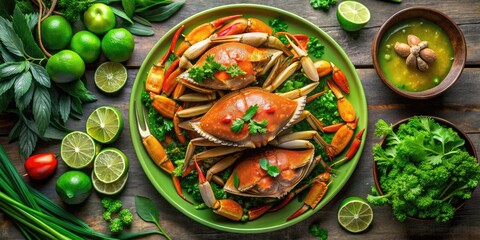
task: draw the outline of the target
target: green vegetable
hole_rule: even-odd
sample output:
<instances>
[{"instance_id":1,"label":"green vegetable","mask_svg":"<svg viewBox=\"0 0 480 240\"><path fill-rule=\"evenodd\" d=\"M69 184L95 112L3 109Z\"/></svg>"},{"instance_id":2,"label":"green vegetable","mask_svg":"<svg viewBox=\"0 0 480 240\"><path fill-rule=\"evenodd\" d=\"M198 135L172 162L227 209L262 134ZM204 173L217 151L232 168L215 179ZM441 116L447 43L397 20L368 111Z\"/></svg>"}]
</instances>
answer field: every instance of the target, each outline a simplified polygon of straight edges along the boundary
<instances>
[{"instance_id":1,"label":"green vegetable","mask_svg":"<svg viewBox=\"0 0 480 240\"><path fill-rule=\"evenodd\" d=\"M128 226L132 224L133 220L133 215L130 211L129 209L122 209L119 213L119 217L121 220L123 224Z\"/></svg>"},{"instance_id":2,"label":"green vegetable","mask_svg":"<svg viewBox=\"0 0 480 240\"><path fill-rule=\"evenodd\" d=\"M140 196L135 196L135 204L137 212L140 218L147 222L150 222L155 224L162 234L164 236L169 240L171 240L171 239L165 232L162 228L159 222L159 219L158 210L156 206L152 200L146 197Z\"/></svg>"},{"instance_id":3,"label":"green vegetable","mask_svg":"<svg viewBox=\"0 0 480 240\"><path fill-rule=\"evenodd\" d=\"M325 46L318 41L320 40L316 37L310 37L310 41L307 43L308 49L308 53L310 56L314 56L315 58L320 59L324 54Z\"/></svg>"},{"instance_id":4,"label":"green vegetable","mask_svg":"<svg viewBox=\"0 0 480 240\"><path fill-rule=\"evenodd\" d=\"M141 95L141 100L145 105L148 113L147 114L148 121L149 127L151 134L157 138L160 141L164 140L167 133L173 129L173 121L170 119L165 118L157 111L153 108L151 104L151 100L148 92L144 91Z\"/></svg>"},{"instance_id":5,"label":"green vegetable","mask_svg":"<svg viewBox=\"0 0 480 240\"><path fill-rule=\"evenodd\" d=\"M27 239L41 239L45 238L50 239L125 239L136 238L150 234L159 233L155 231L132 233L117 235L115 237L95 231L84 222L67 211L55 202L30 186L25 183L6 153L2 145L0 145L0 211L11 218Z\"/></svg>"},{"instance_id":6,"label":"green vegetable","mask_svg":"<svg viewBox=\"0 0 480 240\"><path fill-rule=\"evenodd\" d=\"M282 19L276 18L272 20L269 20L268 24L273 30L273 32L274 34L278 32L286 32L288 28L288 24L284 21ZM282 35L278 36L278 38L282 43L287 44L288 44L288 41L285 35Z\"/></svg>"},{"instance_id":7,"label":"green vegetable","mask_svg":"<svg viewBox=\"0 0 480 240\"><path fill-rule=\"evenodd\" d=\"M18 115L18 121L9 133L9 142L18 140L19 148L22 158L26 158L31 155L35 148L39 139L46 141L62 139L69 130L66 126L66 122L70 116L79 118L82 114L82 104L96 100L92 93L88 91L82 83L72 84L66 91L60 84L52 83L43 65L47 59L36 43L32 33L38 18L38 14L23 14L17 6L13 12L12 19L0 17L0 51L3 64L0 64L0 103L0 113L9 112Z\"/></svg>"},{"instance_id":8,"label":"green vegetable","mask_svg":"<svg viewBox=\"0 0 480 240\"><path fill-rule=\"evenodd\" d=\"M115 234L116 233L121 233L119 232L123 231L123 223L121 219L119 218L114 218L111 222L109 226L110 231Z\"/></svg>"},{"instance_id":9,"label":"green vegetable","mask_svg":"<svg viewBox=\"0 0 480 240\"><path fill-rule=\"evenodd\" d=\"M195 81L201 83L206 79L215 79L214 73L222 71L226 71L231 77L236 77L240 75L245 75L246 73L236 64L226 67L219 63L214 60L214 55L207 55L205 63L203 66L193 67L189 69L188 73L191 78Z\"/></svg>"},{"instance_id":10,"label":"green vegetable","mask_svg":"<svg viewBox=\"0 0 480 240\"><path fill-rule=\"evenodd\" d=\"M309 228L309 230L310 234L314 236L319 240L327 240L328 236L328 231L322 228L318 225L316 224L312 224Z\"/></svg>"},{"instance_id":11,"label":"green vegetable","mask_svg":"<svg viewBox=\"0 0 480 240\"><path fill-rule=\"evenodd\" d=\"M480 167L475 158L471 156L465 151L464 142L453 129L444 127L431 118L425 117L414 117L404 124L399 125L397 132L383 120L379 120L376 124L375 135L380 136L386 136L386 144L384 148L377 144L374 148L373 153L380 175L380 182L384 195L379 197L377 190L372 190L373 195L367 195L370 203L377 205L391 204L395 215L399 221L403 221L409 216L423 218L433 218L438 222L446 222L454 217L455 207L464 200L471 198L473 190L480 180Z\"/></svg>"},{"instance_id":12,"label":"green vegetable","mask_svg":"<svg viewBox=\"0 0 480 240\"><path fill-rule=\"evenodd\" d=\"M95 0L58 0L57 5L55 9L60 12L61 12L64 17L70 22L73 23L77 21L78 20L82 19L83 15L83 14L92 4L96 2Z\"/></svg>"},{"instance_id":13,"label":"green vegetable","mask_svg":"<svg viewBox=\"0 0 480 240\"><path fill-rule=\"evenodd\" d=\"M336 4L338 0L310 0L310 5L315 9L321 9L325 11L327 11L331 8L330 7Z\"/></svg>"},{"instance_id":14,"label":"green vegetable","mask_svg":"<svg viewBox=\"0 0 480 240\"><path fill-rule=\"evenodd\" d=\"M261 158L259 163L262 169L266 171L270 176L275 177L279 175L279 170L278 166L273 165L273 166L269 164L268 160L264 158Z\"/></svg>"},{"instance_id":15,"label":"green vegetable","mask_svg":"<svg viewBox=\"0 0 480 240\"><path fill-rule=\"evenodd\" d=\"M266 133L267 120L264 120L260 122L253 120L252 119L258 109L258 105L256 104L254 105L249 107L241 119L239 118L235 119L233 123L232 122L231 130L236 133L240 133L243 128L245 122L249 123L248 124L249 133L252 134L262 133Z\"/></svg>"},{"instance_id":16,"label":"green vegetable","mask_svg":"<svg viewBox=\"0 0 480 240\"><path fill-rule=\"evenodd\" d=\"M84 202L90 195L92 191L93 186L91 180L89 176L83 172L74 170L63 173L57 180L56 185L56 191L62 201L68 204L78 204Z\"/></svg>"},{"instance_id":17,"label":"green vegetable","mask_svg":"<svg viewBox=\"0 0 480 240\"><path fill-rule=\"evenodd\" d=\"M112 218L112 213L108 211L105 211L102 215L103 219L108 222L111 222Z\"/></svg>"}]
</instances>

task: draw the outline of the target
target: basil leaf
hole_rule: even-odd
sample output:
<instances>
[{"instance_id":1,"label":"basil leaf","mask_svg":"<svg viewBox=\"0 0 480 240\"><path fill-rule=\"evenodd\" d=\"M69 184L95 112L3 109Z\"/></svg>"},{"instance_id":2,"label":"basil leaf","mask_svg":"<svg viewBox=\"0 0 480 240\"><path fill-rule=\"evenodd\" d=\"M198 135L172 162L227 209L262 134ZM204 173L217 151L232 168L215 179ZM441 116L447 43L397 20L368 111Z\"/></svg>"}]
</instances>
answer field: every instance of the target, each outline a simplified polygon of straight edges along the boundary
<instances>
[{"instance_id":1,"label":"basil leaf","mask_svg":"<svg viewBox=\"0 0 480 240\"><path fill-rule=\"evenodd\" d=\"M142 219L147 222L151 222L156 224L157 226L159 217L157 208L152 200L146 197L140 196L135 196L135 205L137 213L141 219Z\"/></svg>"},{"instance_id":2,"label":"basil leaf","mask_svg":"<svg viewBox=\"0 0 480 240\"><path fill-rule=\"evenodd\" d=\"M17 56L22 57L24 56L23 51L24 53L24 50L21 39L19 37L15 32L12 26L11 22L1 17L0 18L0 34L0 39L4 45L7 50L11 53Z\"/></svg>"},{"instance_id":3,"label":"basil leaf","mask_svg":"<svg viewBox=\"0 0 480 240\"><path fill-rule=\"evenodd\" d=\"M83 102L92 102L97 100L95 96L87 89L86 88L84 84L81 80L77 80L74 82L63 84L57 84L57 86L70 95L76 97Z\"/></svg>"},{"instance_id":4,"label":"basil leaf","mask_svg":"<svg viewBox=\"0 0 480 240\"><path fill-rule=\"evenodd\" d=\"M133 24L133 22L130 18L130 17L127 16L125 12L117 8L113 7L111 7L111 8L114 13L114 14L123 19L127 21L132 24Z\"/></svg>"},{"instance_id":5,"label":"basil leaf","mask_svg":"<svg viewBox=\"0 0 480 240\"><path fill-rule=\"evenodd\" d=\"M59 100L58 102L60 115L63 121L63 122L67 122L68 118L70 114L71 106L71 97L67 95L63 94L61 96L60 94Z\"/></svg>"},{"instance_id":6,"label":"basil leaf","mask_svg":"<svg viewBox=\"0 0 480 240\"><path fill-rule=\"evenodd\" d=\"M24 95L29 90L32 85L32 76L30 72L24 72L16 76L14 91L15 89L15 98L18 99Z\"/></svg>"},{"instance_id":7,"label":"basil leaf","mask_svg":"<svg viewBox=\"0 0 480 240\"><path fill-rule=\"evenodd\" d=\"M0 16L3 17L7 18L8 17L11 15L15 6L15 1L13 0L4 0L0 1Z\"/></svg>"},{"instance_id":8,"label":"basil leaf","mask_svg":"<svg viewBox=\"0 0 480 240\"><path fill-rule=\"evenodd\" d=\"M11 130L8 136L8 142L10 143L18 139L20 134L20 133L23 123L22 121L17 121L17 122Z\"/></svg>"},{"instance_id":9,"label":"basil leaf","mask_svg":"<svg viewBox=\"0 0 480 240\"><path fill-rule=\"evenodd\" d=\"M57 140L61 140L65 137L66 133L66 132L51 126L48 126L44 134L44 137L48 139Z\"/></svg>"},{"instance_id":10,"label":"basil leaf","mask_svg":"<svg viewBox=\"0 0 480 240\"><path fill-rule=\"evenodd\" d=\"M33 32L35 27L38 22L38 13L34 12L36 13L27 14L23 15L25 16L25 19L30 30L31 31Z\"/></svg>"},{"instance_id":11,"label":"basil leaf","mask_svg":"<svg viewBox=\"0 0 480 240\"><path fill-rule=\"evenodd\" d=\"M116 2L120 2L122 0L95 0L95 3L103 3L108 5L108 4Z\"/></svg>"},{"instance_id":12,"label":"basil leaf","mask_svg":"<svg viewBox=\"0 0 480 240\"><path fill-rule=\"evenodd\" d=\"M122 24L124 28L128 30L131 33L138 36L150 36L154 35L154 32L151 27L149 27L136 23L132 24Z\"/></svg>"},{"instance_id":13,"label":"basil leaf","mask_svg":"<svg viewBox=\"0 0 480 240\"><path fill-rule=\"evenodd\" d=\"M151 0L150 2L146 1L143 2L145 3L138 4L138 2L137 3L139 6L140 8L135 9L135 12L142 12L159 5L167 5L173 3L173 1L171 0Z\"/></svg>"},{"instance_id":14,"label":"basil leaf","mask_svg":"<svg viewBox=\"0 0 480 240\"><path fill-rule=\"evenodd\" d=\"M25 52L30 56L36 58L41 58L45 57L43 53L39 47L36 43L33 37L32 32L29 27L26 20L25 21L25 17L21 11L18 6L16 6L14 11L12 24L14 29L18 36L21 40L23 44Z\"/></svg>"},{"instance_id":15,"label":"basil leaf","mask_svg":"<svg viewBox=\"0 0 480 240\"><path fill-rule=\"evenodd\" d=\"M0 40L0 50L1 56L3 61L0 61L0 63L7 62L16 62L18 60L16 56L12 55L11 53L7 51Z\"/></svg>"},{"instance_id":16,"label":"basil leaf","mask_svg":"<svg viewBox=\"0 0 480 240\"><path fill-rule=\"evenodd\" d=\"M83 112L82 103L80 99L76 97L72 96L71 97L71 110L72 110L71 114L74 113L79 116L83 115Z\"/></svg>"},{"instance_id":17,"label":"basil leaf","mask_svg":"<svg viewBox=\"0 0 480 240\"><path fill-rule=\"evenodd\" d=\"M0 65L0 81L12 75L14 75L24 71L26 66L25 61L21 61L23 62L7 62Z\"/></svg>"},{"instance_id":18,"label":"basil leaf","mask_svg":"<svg viewBox=\"0 0 480 240\"><path fill-rule=\"evenodd\" d=\"M278 166L269 166L268 169L268 171L267 171L269 175L273 177L277 177L279 174L280 173L279 170Z\"/></svg>"},{"instance_id":19,"label":"basil leaf","mask_svg":"<svg viewBox=\"0 0 480 240\"><path fill-rule=\"evenodd\" d=\"M8 108L10 104L13 99L13 91L8 91L0 95L0 112L4 112Z\"/></svg>"},{"instance_id":20,"label":"basil leaf","mask_svg":"<svg viewBox=\"0 0 480 240\"><path fill-rule=\"evenodd\" d=\"M15 95L15 102L17 107L19 111L22 111L26 109L30 104L34 94L35 90L35 84L34 84L32 85L31 86L26 93L22 96L18 98L16 96L16 92Z\"/></svg>"},{"instance_id":21,"label":"basil leaf","mask_svg":"<svg viewBox=\"0 0 480 240\"><path fill-rule=\"evenodd\" d=\"M135 15L132 17L132 21L133 20L143 25L150 27L152 27L152 24L147 20L142 17L138 16L140 15Z\"/></svg>"},{"instance_id":22,"label":"basil leaf","mask_svg":"<svg viewBox=\"0 0 480 240\"><path fill-rule=\"evenodd\" d=\"M122 6L126 15L130 18L132 17L134 12L135 12L135 1L133 0L122 0Z\"/></svg>"},{"instance_id":23,"label":"basil leaf","mask_svg":"<svg viewBox=\"0 0 480 240\"><path fill-rule=\"evenodd\" d=\"M256 104L254 105L249 107L245 113L242 117L242 120L245 121L249 121L256 113L258 109L258 105Z\"/></svg>"},{"instance_id":24,"label":"basil leaf","mask_svg":"<svg viewBox=\"0 0 480 240\"><path fill-rule=\"evenodd\" d=\"M39 133L43 136L50 122L51 110L51 106L50 95L48 91L45 87L41 86L37 86L35 92L33 100L33 111L34 119L38 129Z\"/></svg>"},{"instance_id":25,"label":"basil leaf","mask_svg":"<svg viewBox=\"0 0 480 240\"><path fill-rule=\"evenodd\" d=\"M260 161L259 162L260 166L262 169L267 171L268 169L269 163L267 159L265 158L260 158Z\"/></svg>"},{"instance_id":26,"label":"basil leaf","mask_svg":"<svg viewBox=\"0 0 480 240\"><path fill-rule=\"evenodd\" d=\"M11 88L15 82L16 78L10 78L10 79L5 81L5 80L2 82L0 82L0 95L2 95L6 92L11 89ZM3 101L2 104L4 104Z\"/></svg>"},{"instance_id":27,"label":"basil leaf","mask_svg":"<svg viewBox=\"0 0 480 240\"><path fill-rule=\"evenodd\" d=\"M234 181L234 185L238 190L239 184L239 180L240 182L238 175L236 171L233 172Z\"/></svg>"},{"instance_id":28,"label":"basil leaf","mask_svg":"<svg viewBox=\"0 0 480 240\"><path fill-rule=\"evenodd\" d=\"M41 85L45 87L50 88L51 86L51 82L48 74L45 68L42 66L35 63L31 63L30 72L31 72L34 79Z\"/></svg>"},{"instance_id":29,"label":"basil leaf","mask_svg":"<svg viewBox=\"0 0 480 240\"><path fill-rule=\"evenodd\" d=\"M185 2L184 0L181 1L175 2L174 2L170 4L156 8L151 10L147 10L140 13L138 14L141 16L150 21L160 22L166 20L181 8Z\"/></svg>"},{"instance_id":30,"label":"basil leaf","mask_svg":"<svg viewBox=\"0 0 480 240\"><path fill-rule=\"evenodd\" d=\"M35 149L38 138L34 131L33 131L25 124L23 124L20 131L18 144L20 153L23 159L24 158L25 159L32 154L33 150Z\"/></svg>"}]
</instances>

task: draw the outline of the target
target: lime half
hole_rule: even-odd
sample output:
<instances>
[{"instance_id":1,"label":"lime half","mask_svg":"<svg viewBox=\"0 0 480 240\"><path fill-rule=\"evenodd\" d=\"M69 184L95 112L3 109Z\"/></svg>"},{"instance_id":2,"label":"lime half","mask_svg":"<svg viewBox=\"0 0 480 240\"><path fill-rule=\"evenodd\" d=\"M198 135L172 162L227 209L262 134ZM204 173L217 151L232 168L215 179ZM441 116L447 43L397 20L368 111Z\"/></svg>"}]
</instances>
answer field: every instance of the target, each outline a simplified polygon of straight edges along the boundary
<instances>
[{"instance_id":1,"label":"lime half","mask_svg":"<svg viewBox=\"0 0 480 240\"><path fill-rule=\"evenodd\" d=\"M60 155L65 164L70 167L76 169L80 169L85 167L89 165L94 159L96 155L96 144L94 140L90 136L83 132L78 131L74 131L66 135L63 139L61 143Z\"/></svg>"},{"instance_id":2,"label":"lime half","mask_svg":"<svg viewBox=\"0 0 480 240\"><path fill-rule=\"evenodd\" d=\"M110 183L104 183L99 180L98 179L94 173L93 171L91 175L91 176L94 189L98 192L102 194L109 195L113 195L117 194L121 191L122 191L125 186L128 179L128 173L123 176L118 180L114 182Z\"/></svg>"},{"instance_id":3,"label":"lime half","mask_svg":"<svg viewBox=\"0 0 480 240\"><path fill-rule=\"evenodd\" d=\"M121 63L113 62L105 62L98 67L95 72L94 79L96 86L103 92L108 94L112 94L117 92L121 90L124 86L126 82L128 77L127 73L127 69Z\"/></svg>"},{"instance_id":4,"label":"lime half","mask_svg":"<svg viewBox=\"0 0 480 240\"><path fill-rule=\"evenodd\" d=\"M358 233L363 231L367 229L371 224L373 220L373 211L369 204L364 200L358 197L348 197L341 202L337 216L339 224L344 228L349 231L353 233Z\"/></svg>"},{"instance_id":5,"label":"lime half","mask_svg":"<svg viewBox=\"0 0 480 240\"><path fill-rule=\"evenodd\" d=\"M358 31L366 25L370 19L370 12L366 6L358 2L354 1L343 1L338 5L337 12L337 20L339 21L340 25L344 30L349 31Z\"/></svg>"},{"instance_id":6,"label":"lime half","mask_svg":"<svg viewBox=\"0 0 480 240\"><path fill-rule=\"evenodd\" d=\"M127 174L129 166L129 161L125 154L119 150L115 148L106 148L99 153L95 158L93 171L95 175L98 180L104 183L112 183L118 181Z\"/></svg>"},{"instance_id":7,"label":"lime half","mask_svg":"<svg viewBox=\"0 0 480 240\"><path fill-rule=\"evenodd\" d=\"M99 142L104 144L108 144L112 143L118 139L123 129L124 121L120 111L116 108L112 106L103 106L94 110L88 118L86 122L86 131L91 137Z\"/></svg>"}]
</instances>

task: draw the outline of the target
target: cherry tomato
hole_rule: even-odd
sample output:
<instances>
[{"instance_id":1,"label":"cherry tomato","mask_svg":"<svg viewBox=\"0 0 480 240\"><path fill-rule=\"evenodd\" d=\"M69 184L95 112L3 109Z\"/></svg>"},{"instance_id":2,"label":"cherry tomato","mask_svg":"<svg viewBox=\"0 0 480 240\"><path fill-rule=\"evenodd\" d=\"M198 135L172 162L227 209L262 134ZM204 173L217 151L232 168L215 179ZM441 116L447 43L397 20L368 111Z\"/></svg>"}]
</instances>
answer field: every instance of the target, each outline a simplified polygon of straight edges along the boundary
<instances>
[{"instance_id":1,"label":"cherry tomato","mask_svg":"<svg viewBox=\"0 0 480 240\"><path fill-rule=\"evenodd\" d=\"M44 179L48 177L56 170L57 166L57 160L54 153L42 153L40 154L32 155L26 160L24 166L28 175L31 179L40 180Z\"/></svg>"}]
</instances>

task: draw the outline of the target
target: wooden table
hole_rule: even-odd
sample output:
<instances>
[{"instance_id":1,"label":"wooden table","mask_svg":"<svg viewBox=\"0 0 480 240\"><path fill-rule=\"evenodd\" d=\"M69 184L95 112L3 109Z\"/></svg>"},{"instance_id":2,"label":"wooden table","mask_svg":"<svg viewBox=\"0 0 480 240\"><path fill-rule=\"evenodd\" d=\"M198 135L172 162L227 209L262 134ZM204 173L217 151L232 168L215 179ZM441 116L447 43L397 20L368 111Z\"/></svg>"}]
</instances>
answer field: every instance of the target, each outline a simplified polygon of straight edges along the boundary
<instances>
[{"instance_id":1,"label":"wooden table","mask_svg":"<svg viewBox=\"0 0 480 240\"><path fill-rule=\"evenodd\" d=\"M374 0L362 1L371 11L371 20L364 29L355 33L344 32L339 26L335 16L336 6L326 12L313 9L306 0L274 1L276 0L250 1L219 0L215 1L198 0L187 2L181 10L167 21L154 25L155 37L135 37L136 44L133 57L127 62L129 78L127 85L117 97L106 97L95 88L93 82L94 65L87 70L88 87L97 97L99 101L84 105L85 116L79 121L71 120L68 124L73 129L84 130L85 121L89 113L100 105L112 105L120 108L124 117L128 115L130 93L138 68L154 43L167 31L184 19L194 14L213 7L241 2L263 4L283 9L294 13L310 21L328 33L346 52L357 69L367 96L369 120L366 144L360 161L348 184L342 190L328 205L306 220L286 229L262 234L246 235L222 232L202 225L190 219L174 208L154 189L145 175L138 161L131 142L129 125L126 123L122 138L114 145L124 151L131 160L128 184L120 196L127 208L134 209L134 195L143 195L155 200L160 210L160 223L173 239L315 239L308 231L310 224L318 224L329 232L329 239L480 239L480 190L476 190L472 199L459 210L454 220L445 224L425 222L408 221L401 223L396 220L390 207L374 207L374 219L372 227L366 232L358 235L347 233L338 224L336 218L339 201L348 196L357 196L366 197L373 185L372 168L372 147L379 139L373 135L374 123L381 118L391 123L413 115L434 115L451 121L466 132L477 148L477 155L480 148L480 24L479 20L480 4L479 0L435 0L421 1L405 0L400 4ZM396 95L382 83L372 66L371 45L374 36L383 22L390 16L400 10L412 6L428 6L433 7L447 14L458 24L466 38L468 55L466 67L458 82L449 90L439 97L429 100L419 101L409 100ZM103 211L98 194L93 194L85 204L70 210L97 230L108 233L107 226L101 217ZM0 239L17 239L22 237L16 227L0 213ZM46 195L59 202L54 189L55 179L68 168L61 162L55 177L43 184L33 185ZM16 164L21 174L25 172L19 157L16 143L8 144L6 135L0 136L0 141ZM155 230L155 225L143 222L137 215L130 231ZM59 142L42 143L35 152L55 151L59 152ZM157 235L148 239L159 239Z\"/></svg>"}]
</instances>

